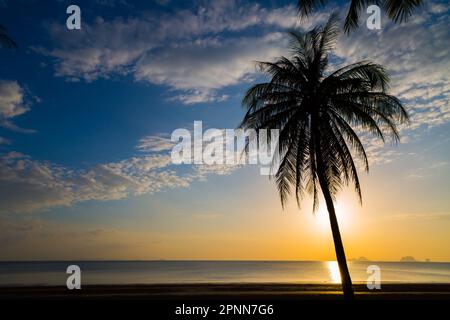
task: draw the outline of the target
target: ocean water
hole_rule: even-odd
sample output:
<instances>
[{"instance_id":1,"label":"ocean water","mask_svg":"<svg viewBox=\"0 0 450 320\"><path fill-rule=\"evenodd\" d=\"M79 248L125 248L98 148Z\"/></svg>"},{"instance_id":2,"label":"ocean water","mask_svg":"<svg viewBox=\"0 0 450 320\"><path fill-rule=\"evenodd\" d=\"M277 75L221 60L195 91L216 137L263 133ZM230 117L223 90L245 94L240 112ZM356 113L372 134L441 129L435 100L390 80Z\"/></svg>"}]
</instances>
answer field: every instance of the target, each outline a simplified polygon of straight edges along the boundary
<instances>
[{"instance_id":1,"label":"ocean water","mask_svg":"<svg viewBox=\"0 0 450 320\"><path fill-rule=\"evenodd\" d=\"M81 285L94 284L145 284L168 283L325 283L339 283L339 274L336 262L302 261L91 261L71 262L0 262L0 286L65 285L67 277L66 270L69 265L76 264L81 268ZM385 283L391 282L400 283L450 283L450 263L412 262L349 262L349 267L352 278L355 283L368 281L367 266L372 265L378 265L381 271L381 281Z\"/></svg>"}]
</instances>

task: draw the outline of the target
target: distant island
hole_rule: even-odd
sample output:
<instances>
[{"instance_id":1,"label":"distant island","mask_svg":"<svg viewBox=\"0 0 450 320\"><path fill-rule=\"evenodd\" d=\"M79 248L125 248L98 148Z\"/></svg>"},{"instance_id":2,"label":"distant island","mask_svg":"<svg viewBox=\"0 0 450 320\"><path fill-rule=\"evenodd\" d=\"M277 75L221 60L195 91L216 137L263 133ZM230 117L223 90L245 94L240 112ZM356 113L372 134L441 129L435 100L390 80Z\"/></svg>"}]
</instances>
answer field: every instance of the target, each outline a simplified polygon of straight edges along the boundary
<instances>
[{"instance_id":1,"label":"distant island","mask_svg":"<svg viewBox=\"0 0 450 320\"><path fill-rule=\"evenodd\" d=\"M400 262L417 262L417 260L412 256L404 256L406 257L402 257L400 260Z\"/></svg>"},{"instance_id":2,"label":"distant island","mask_svg":"<svg viewBox=\"0 0 450 320\"><path fill-rule=\"evenodd\" d=\"M352 261L361 262L365 262L370 261L370 260L363 256L360 257L356 259L349 259Z\"/></svg>"}]
</instances>

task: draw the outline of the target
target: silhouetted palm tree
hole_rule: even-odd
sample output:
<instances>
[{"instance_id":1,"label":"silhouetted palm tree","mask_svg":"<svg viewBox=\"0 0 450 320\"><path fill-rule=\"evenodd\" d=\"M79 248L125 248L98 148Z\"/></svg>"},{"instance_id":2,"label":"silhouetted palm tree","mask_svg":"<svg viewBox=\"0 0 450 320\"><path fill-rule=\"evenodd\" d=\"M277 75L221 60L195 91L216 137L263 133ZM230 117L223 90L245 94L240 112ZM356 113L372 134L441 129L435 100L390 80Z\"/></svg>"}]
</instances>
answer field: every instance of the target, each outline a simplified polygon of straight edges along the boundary
<instances>
[{"instance_id":1,"label":"silhouetted palm tree","mask_svg":"<svg viewBox=\"0 0 450 320\"><path fill-rule=\"evenodd\" d=\"M396 22L401 22L406 21L408 17L412 14L413 10L422 4L422 0L351 0L349 10L346 17L344 27L346 33L350 32L358 27L358 20L361 10L365 10L367 6L374 4L380 5L386 12L390 19L394 20ZM298 0L298 7L299 13L303 16L308 16L312 10L318 7L323 6L329 1L325 0Z\"/></svg>"},{"instance_id":2,"label":"silhouetted palm tree","mask_svg":"<svg viewBox=\"0 0 450 320\"><path fill-rule=\"evenodd\" d=\"M319 187L324 197L329 214L333 238L345 297L353 297L352 285L333 203L336 194L342 186L352 183L361 201L361 190L356 167L352 153L362 160L366 171L369 167L365 151L356 131L361 128L384 140L387 133L396 143L399 139L397 124L409 121L407 112L397 98L387 93L389 79L384 68L380 65L365 61L352 64L339 69L331 73L327 73L328 56L333 49L339 30L336 14L332 14L326 25L314 29L306 33L290 32L292 54L290 58L280 57L274 62L259 62L260 69L272 78L270 82L257 84L248 90L243 100L243 105L247 108L247 112L241 124L242 129L280 129L277 150L277 156L273 163L278 166L275 178L283 207L294 190L298 205L305 189L314 196L313 210L317 209Z\"/></svg>"},{"instance_id":3,"label":"silhouetted palm tree","mask_svg":"<svg viewBox=\"0 0 450 320\"><path fill-rule=\"evenodd\" d=\"M12 48L16 48L17 46L16 42L9 36L5 27L1 25L0 26L0 46L5 47Z\"/></svg>"}]
</instances>

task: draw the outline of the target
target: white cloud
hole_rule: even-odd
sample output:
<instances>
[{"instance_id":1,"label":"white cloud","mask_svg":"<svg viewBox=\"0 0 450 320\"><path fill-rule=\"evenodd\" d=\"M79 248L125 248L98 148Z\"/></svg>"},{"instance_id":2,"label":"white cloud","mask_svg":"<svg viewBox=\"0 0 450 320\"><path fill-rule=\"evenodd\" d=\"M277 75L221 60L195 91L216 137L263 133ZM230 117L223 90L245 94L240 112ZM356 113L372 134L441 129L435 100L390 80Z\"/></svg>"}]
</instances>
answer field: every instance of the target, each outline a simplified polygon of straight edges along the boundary
<instances>
[{"instance_id":1,"label":"white cloud","mask_svg":"<svg viewBox=\"0 0 450 320\"><path fill-rule=\"evenodd\" d=\"M57 45L54 49L40 51L56 60L56 75L75 80L93 81L101 77L131 74L137 80L168 86L175 93L173 98L187 104L225 100L227 96L219 92L222 88L251 80L254 73L254 60L269 60L275 56L286 53L283 42L285 38L281 31L298 23L295 8L290 6L269 10L258 5L231 1L214 1L198 7L194 11L184 10L168 15L143 14L142 16L108 21L98 18L92 23L85 23L82 30L67 37L67 30L55 24L49 29ZM412 116L412 126L402 129L403 136L414 137L422 126L431 127L450 121L449 103L450 83L448 73L450 66L449 31L448 5L432 3L416 14L408 23L397 25L385 21L380 31L369 31L363 26L350 36L342 35L335 52L342 64L368 59L385 65L392 74L392 91L405 102ZM22 156L12 157L10 162L1 162L2 181L11 180L24 190L17 202L31 210L95 199L99 200L120 199L128 196L154 192L167 188L186 186L195 179L203 179L208 172L226 174L235 169L228 167L199 167L190 175L181 177L169 168L168 157L141 156L110 164L105 164L83 171L75 171L46 163L38 162ZM397 151L383 149L382 145L373 139L364 138L373 164L390 162ZM138 146L140 151L157 152L170 150L171 143L163 136L143 138ZM3 113L16 116L25 112L26 105L15 95L9 95ZM303 28L323 22L328 15L321 12L301 24ZM261 32L250 36L239 32L257 26ZM5 195L12 194L4 187Z\"/></svg>"},{"instance_id":2,"label":"white cloud","mask_svg":"<svg viewBox=\"0 0 450 320\"><path fill-rule=\"evenodd\" d=\"M313 23L325 21L327 15L321 12L307 21L299 22L295 6L291 5L270 10L262 7L258 4L239 1L219 0L217 1L205 1L192 10L182 10L172 13L144 13L140 16L126 19L118 18L108 21L99 17L92 23L84 22L82 30L67 36L67 30L59 24L52 24L49 30L56 44L54 49L35 48L35 50L55 59L57 76L61 76L73 81L93 81L101 77L107 78L119 75L134 74L136 80L166 85L181 92L175 94L174 99L189 104L204 102L222 101L228 97L214 91L247 79L246 75L254 72L253 60L270 58L281 53L280 38L275 31L291 28L297 25L307 29ZM262 30L263 37L244 37L240 32L256 26ZM225 40L217 35L223 32L230 32Z\"/></svg>"},{"instance_id":3,"label":"white cloud","mask_svg":"<svg viewBox=\"0 0 450 320\"><path fill-rule=\"evenodd\" d=\"M20 128L10 120L25 113L30 110L31 100L26 101L25 90L15 81L4 80L0 80L0 125L4 127L15 131L28 132L33 132L33 130ZM34 98L36 100L38 99Z\"/></svg>"},{"instance_id":4,"label":"white cloud","mask_svg":"<svg viewBox=\"0 0 450 320\"><path fill-rule=\"evenodd\" d=\"M66 77L71 80L81 80L92 81L102 77L107 78L114 74L123 75L131 73L132 63L153 47L155 42L148 34L153 34L152 25L144 20L132 19L124 20L119 18L109 22L98 17L91 25L84 23L82 29L67 37L67 29L59 24L52 24L49 28L50 33L60 47L50 50L39 47L34 49L57 60L56 75Z\"/></svg>"},{"instance_id":5,"label":"white cloud","mask_svg":"<svg viewBox=\"0 0 450 320\"><path fill-rule=\"evenodd\" d=\"M446 70L450 69L450 48L448 44L450 37L450 31L448 27L449 18L445 15L435 15L436 10L429 10L434 6L430 5L422 12L418 12L408 23L397 25L390 23L384 24L382 30L375 33L362 27L350 37L341 36L336 53L347 63L367 59L385 65L392 77L392 85L391 92L399 97L407 106L412 116L412 122L410 130L422 125L432 126L446 122L450 119L448 99L450 91L450 79Z\"/></svg>"},{"instance_id":6,"label":"white cloud","mask_svg":"<svg viewBox=\"0 0 450 320\"><path fill-rule=\"evenodd\" d=\"M429 7L430 12L435 13L443 13L448 11L449 9L449 7L442 3L431 3L430 2Z\"/></svg>"},{"instance_id":7,"label":"white cloud","mask_svg":"<svg viewBox=\"0 0 450 320\"><path fill-rule=\"evenodd\" d=\"M30 156L14 151L4 154L0 154L0 213L30 212L41 211L60 206L71 206L77 203L93 200L101 201L116 200L178 188L185 188L195 181L206 181L209 175L228 175L243 166L235 164L220 164L173 165L170 155L170 151L174 145L169 135L161 134L152 136L146 136L140 139L136 147L143 154L120 161L100 164L84 169L74 169L58 165L50 162L34 160ZM224 140L216 139L204 143L201 149L194 149L192 155L196 152L202 153L208 145L211 149L223 148L224 156L229 144L234 142L225 138L225 130L220 130ZM234 158L238 159L242 155L236 151Z\"/></svg>"},{"instance_id":8,"label":"white cloud","mask_svg":"<svg viewBox=\"0 0 450 320\"><path fill-rule=\"evenodd\" d=\"M225 94L218 94L212 90L203 88L199 90L185 90L183 94L179 94L169 99L175 101L179 101L187 105L197 104L197 103L220 102L225 101L230 97Z\"/></svg>"},{"instance_id":9,"label":"white cloud","mask_svg":"<svg viewBox=\"0 0 450 320\"><path fill-rule=\"evenodd\" d=\"M24 104L24 97L23 90L16 81L10 81L0 80L0 117L9 119L22 114L28 111L29 107Z\"/></svg>"},{"instance_id":10,"label":"white cloud","mask_svg":"<svg viewBox=\"0 0 450 320\"><path fill-rule=\"evenodd\" d=\"M78 203L92 200L103 201L124 199L129 197L155 193L161 191L177 188L186 188L194 181L200 180L204 182L209 174L215 174L222 175L230 173L237 168L233 166L213 166L201 165L193 167L189 166L187 173L179 174L173 165L170 157L167 152L133 157L117 162L102 164L82 170L77 170L57 165L53 163L34 160L28 156L15 151L0 155L0 213L32 212L45 210L60 206L70 206ZM167 151L168 142L160 137L146 137L140 141L141 150L152 152Z\"/></svg>"},{"instance_id":11,"label":"white cloud","mask_svg":"<svg viewBox=\"0 0 450 320\"><path fill-rule=\"evenodd\" d=\"M442 170L449 166L449 162L445 161L435 161L428 164L428 162L426 167L422 167L414 168L414 170L410 173L405 176L406 179L413 179L415 180L436 177L442 174Z\"/></svg>"},{"instance_id":12,"label":"white cloud","mask_svg":"<svg viewBox=\"0 0 450 320\"><path fill-rule=\"evenodd\" d=\"M170 164L170 157L162 155L135 157L115 163L101 164L85 170L74 170L46 162L36 161L25 155L15 152L11 152L0 157L0 212L30 212L44 210L56 206L68 206L79 202L91 200L114 200L144 194L151 194L161 190L188 186L193 177L188 175L180 176L174 171L167 168Z\"/></svg>"},{"instance_id":13,"label":"white cloud","mask_svg":"<svg viewBox=\"0 0 450 320\"><path fill-rule=\"evenodd\" d=\"M164 135L158 135L154 136L148 136L141 138L138 145L137 144L137 149L143 152L157 152L171 150L174 144L168 136Z\"/></svg>"},{"instance_id":14,"label":"white cloud","mask_svg":"<svg viewBox=\"0 0 450 320\"><path fill-rule=\"evenodd\" d=\"M135 76L137 80L145 80L158 84L164 84L180 90L196 90L193 95L183 95L178 98L188 103L214 100L209 91L245 81L249 75L255 73L255 66L254 62L260 60L271 59L281 54L286 46L284 42L285 38L282 33L271 33L263 37L248 37L228 39L215 38L199 39L194 42L182 43L159 50L157 54L151 54L138 62ZM198 100L191 100L195 96Z\"/></svg>"},{"instance_id":15,"label":"white cloud","mask_svg":"<svg viewBox=\"0 0 450 320\"><path fill-rule=\"evenodd\" d=\"M446 123L450 120L450 107L449 103L450 91L450 78L447 71L450 67L450 48L448 44L450 37L450 31L448 27L449 17L442 13L448 11L449 6L441 3L428 3L421 11L417 11L409 22L401 24L395 24L385 21L382 26L382 30L374 31L361 27L350 36L342 35L338 42L336 54L340 59L340 65L368 59L385 66L391 75L391 93L399 97L405 105L411 116L411 125L401 127L402 142L412 141L418 138L423 128L431 128ZM387 163L400 153L394 149L387 150L380 142L373 139L365 139L372 164ZM444 5L446 10L441 10Z\"/></svg>"}]
</instances>

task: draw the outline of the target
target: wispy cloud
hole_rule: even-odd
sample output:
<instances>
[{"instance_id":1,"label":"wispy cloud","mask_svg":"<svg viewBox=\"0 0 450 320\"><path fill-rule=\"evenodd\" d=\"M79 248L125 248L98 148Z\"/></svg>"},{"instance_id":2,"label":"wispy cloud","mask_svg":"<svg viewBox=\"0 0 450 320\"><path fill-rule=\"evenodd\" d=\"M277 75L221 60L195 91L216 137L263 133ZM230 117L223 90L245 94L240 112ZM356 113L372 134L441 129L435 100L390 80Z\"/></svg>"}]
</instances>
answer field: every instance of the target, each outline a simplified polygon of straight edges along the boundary
<instances>
[{"instance_id":1,"label":"wispy cloud","mask_svg":"<svg viewBox=\"0 0 450 320\"><path fill-rule=\"evenodd\" d=\"M0 145L7 145L11 143L12 142L8 139L3 137L0 137Z\"/></svg>"},{"instance_id":2,"label":"wispy cloud","mask_svg":"<svg viewBox=\"0 0 450 320\"><path fill-rule=\"evenodd\" d=\"M91 200L115 200L137 195L150 194L166 189L188 186L195 176L189 174L182 176L167 167L171 164L170 157L162 155L135 157L114 163L100 164L84 170L76 170L51 163L34 160L28 156L15 152L11 152L0 156L0 212L30 212L44 210L57 206L69 206L76 203Z\"/></svg>"},{"instance_id":3,"label":"wispy cloud","mask_svg":"<svg viewBox=\"0 0 450 320\"><path fill-rule=\"evenodd\" d=\"M275 32L262 37L247 37L227 39L215 38L198 39L193 42L178 43L160 50L155 54L150 54L138 62L135 76L137 80L145 80L152 83L161 84L187 92L176 97L184 103L209 102L216 100L222 100L226 97L215 94L214 90L244 82L249 82L251 74L255 74L255 62L280 55L285 47L285 38L283 34Z\"/></svg>"},{"instance_id":4,"label":"wispy cloud","mask_svg":"<svg viewBox=\"0 0 450 320\"><path fill-rule=\"evenodd\" d=\"M240 152L236 151L234 145L235 141L226 136L224 129L217 131L217 135L212 135L211 139L207 139L200 145L194 145L193 140L191 142L191 163L194 163L194 154L198 153L203 155L206 149L213 150L218 150L222 149L224 158L228 149L233 151L234 159L238 160L242 155ZM140 151L152 154L171 151L177 142L173 142L169 134L148 136L141 139L137 147ZM204 164L206 163L192 165L196 179L205 181L210 174L221 175L228 175L243 166L239 164ZM193 139L193 131L190 131L192 139ZM213 138L218 137L219 139Z\"/></svg>"},{"instance_id":5,"label":"wispy cloud","mask_svg":"<svg viewBox=\"0 0 450 320\"><path fill-rule=\"evenodd\" d=\"M97 79L132 74L135 80L167 86L172 95L171 99L185 104L208 103L223 101L229 96L220 91L229 86L251 82L255 76L254 60L266 60L287 53L285 31L294 27L306 29L325 21L332 8L326 8L307 19L299 20L294 4L269 10L256 3L236 1L210 1L201 3L192 10L179 10L172 14L160 13L147 13L134 17L114 19L107 21L99 17L91 23L85 23L84 29L68 37L64 28L54 23L49 29L55 43L54 49L38 48L40 52L56 59L56 74L70 80L93 81ZM349 36L341 35L336 50L339 63L332 66L368 59L386 66L392 76L392 92L401 98L411 114L411 125L401 129L403 141L419 136L421 128L429 128L446 123L450 120L450 83L447 71L450 67L448 16L449 5L444 2L433 1L425 4L408 23L396 24L384 19L381 31L372 31L362 27ZM384 163L393 157L397 151L384 152L382 145L372 139L366 139L373 163ZM258 27L258 32L246 32L254 27Z\"/></svg>"},{"instance_id":6,"label":"wispy cloud","mask_svg":"<svg viewBox=\"0 0 450 320\"><path fill-rule=\"evenodd\" d=\"M206 2L193 10L182 10L170 15L145 13L138 17L118 18L107 21L99 17L94 22L84 23L82 30L67 37L67 30L56 23L48 27L56 46L50 49L34 48L38 51L54 59L56 75L75 81L87 81L131 74L136 81L144 81L167 86L175 99L187 104L220 101L228 97L219 90L229 86L253 81L255 60L268 60L281 54L286 54L284 30L299 24L295 7L289 6L270 10L253 3L234 1ZM43 210L56 206L66 206L89 200L111 200L152 193L171 188L186 187L195 180L204 180L208 174L230 174L238 166L195 166L189 173L181 175L172 167L168 153L173 144L167 135L145 136L137 145L138 150L148 153L113 163L101 164L80 171L36 160L18 153L9 153L0 158L0 195L1 211L30 211ZM421 132L422 127L428 128L447 123L450 119L449 101L450 83L448 73L450 60L448 4L432 2L407 23L399 25L385 23L381 31L370 31L362 27L350 36L342 35L335 52L340 64L369 59L385 65L392 74L392 92L400 97L412 115L412 125L401 130L406 141ZM30 106L24 99L24 89L13 81L2 81L0 85L0 118L12 125L11 119L28 111ZM391 149L386 150L380 142L363 136L372 164L390 162L398 152ZM328 15L323 11L301 23L300 28L306 28L324 21ZM260 33L240 33L257 26Z\"/></svg>"},{"instance_id":7,"label":"wispy cloud","mask_svg":"<svg viewBox=\"0 0 450 320\"><path fill-rule=\"evenodd\" d=\"M405 221L409 220L414 221L426 221L433 220L450 219L450 212L428 212L426 213L414 213L396 214L390 215L384 219L394 221Z\"/></svg>"},{"instance_id":8,"label":"wispy cloud","mask_svg":"<svg viewBox=\"0 0 450 320\"><path fill-rule=\"evenodd\" d=\"M140 140L137 146L137 149L143 152L157 152L171 150L174 144L171 140L169 135L162 134L160 135L146 136L140 139Z\"/></svg>"},{"instance_id":9,"label":"wispy cloud","mask_svg":"<svg viewBox=\"0 0 450 320\"><path fill-rule=\"evenodd\" d=\"M60 206L71 206L77 203L93 200L101 201L116 200L178 188L185 188L195 181L205 181L210 174L223 175L229 174L235 170L237 166L217 165L198 165L185 167L182 174L177 171L178 167L174 166L167 151L172 143L170 139L159 136L144 137L137 147L146 153L117 162L99 164L86 169L74 169L47 162L35 160L28 156L18 152L10 152L0 156L0 213L20 213L41 211Z\"/></svg>"},{"instance_id":10,"label":"wispy cloud","mask_svg":"<svg viewBox=\"0 0 450 320\"><path fill-rule=\"evenodd\" d=\"M35 132L30 129L25 129L18 126L11 120L16 117L24 114L30 110L30 107L33 102L39 101L39 99L26 94L26 90L17 83L17 81L4 80L0 80L0 126L11 130L21 132L28 133ZM4 142L7 140L3 140Z\"/></svg>"},{"instance_id":11,"label":"wispy cloud","mask_svg":"<svg viewBox=\"0 0 450 320\"><path fill-rule=\"evenodd\" d=\"M412 123L410 129L422 125L432 126L438 124L434 121L439 117L441 123L449 120L449 108L448 103L450 91L450 79L447 71L450 67L450 49L447 43L450 38L450 32L448 28L448 16L443 12L432 11L433 4L429 4L422 12L418 12L408 23L398 24L388 23L384 25L382 30L375 32L362 28L350 37L341 36L336 53L347 63L365 59L369 59L385 66L392 76L392 93L396 94L407 106L412 115ZM445 13L450 8L447 4Z\"/></svg>"},{"instance_id":12,"label":"wispy cloud","mask_svg":"<svg viewBox=\"0 0 450 320\"><path fill-rule=\"evenodd\" d=\"M262 7L258 4L240 1L204 1L191 10L180 10L174 13L146 13L140 16L125 19L119 18L107 21L100 17L91 23L84 22L83 29L68 37L66 29L59 24L53 24L48 28L56 46L50 49L35 46L35 50L56 60L56 75L74 81L93 81L99 78L108 78L120 75L133 74L136 80L165 85L180 92L173 97L183 103L189 104L225 100L227 96L214 91L249 79L245 76L254 72L254 60L268 59L280 54L283 49L283 38L276 32L298 26L308 29L312 24L324 21L327 15L322 13L313 16L311 20L299 22L295 7L291 5L270 10ZM240 32L256 26L262 30L262 37L253 37L245 36ZM221 36L224 32L228 33L226 37Z\"/></svg>"},{"instance_id":13,"label":"wispy cloud","mask_svg":"<svg viewBox=\"0 0 450 320\"><path fill-rule=\"evenodd\" d=\"M428 167L423 167L415 168L413 172L409 173L406 177L406 179L412 179L414 180L428 178L439 175L442 171L444 168L449 166L449 162L445 161L436 161L431 163L430 163L426 166Z\"/></svg>"},{"instance_id":14,"label":"wispy cloud","mask_svg":"<svg viewBox=\"0 0 450 320\"><path fill-rule=\"evenodd\" d=\"M391 92L400 98L405 105L411 116L411 124L401 128L402 142L413 141L419 138L423 129L427 129L450 122L450 107L449 103L450 91L450 79L447 71L450 67L450 48L448 44L450 37L448 12L450 7L446 2L429 2L420 11L416 12L409 22L400 24L384 21L381 30L372 31L362 27L348 37L344 34L340 37L335 54L339 57L337 66L367 59L385 65L391 76ZM391 149L386 151L380 143L374 139L366 139L372 163L383 163L391 161L398 151Z\"/></svg>"}]
</instances>

